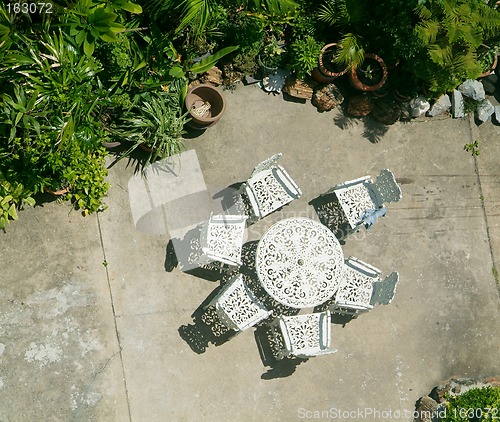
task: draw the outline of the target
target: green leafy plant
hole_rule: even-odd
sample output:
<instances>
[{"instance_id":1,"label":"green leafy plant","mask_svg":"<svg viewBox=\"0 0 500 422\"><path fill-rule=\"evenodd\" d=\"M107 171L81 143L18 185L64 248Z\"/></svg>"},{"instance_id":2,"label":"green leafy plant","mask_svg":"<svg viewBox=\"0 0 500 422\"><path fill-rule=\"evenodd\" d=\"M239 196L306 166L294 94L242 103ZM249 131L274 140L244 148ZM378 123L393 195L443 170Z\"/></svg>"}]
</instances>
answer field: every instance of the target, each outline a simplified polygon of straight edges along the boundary
<instances>
[{"instance_id":1,"label":"green leafy plant","mask_svg":"<svg viewBox=\"0 0 500 422\"><path fill-rule=\"evenodd\" d=\"M107 175L104 161L106 154L105 148L101 147L90 151L74 150L72 155L71 170L69 174L69 183L71 187L68 193L67 198L72 202L75 209L81 210L83 215L85 216L94 212L103 210L107 207L103 204L103 199L107 194L109 183L104 180Z\"/></svg>"},{"instance_id":2,"label":"green leafy plant","mask_svg":"<svg viewBox=\"0 0 500 422\"><path fill-rule=\"evenodd\" d=\"M32 193L24 187L21 183L8 181L5 177L0 169L0 229L4 229L9 224L11 220L18 220L18 215L17 210L22 209L25 204L32 206L35 206L35 200L31 197Z\"/></svg>"},{"instance_id":3,"label":"green leafy plant","mask_svg":"<svg viewBox=\"0 0 500 422\"><path fill-rule=\"evenodd\" d=\"M17 136L29 136L30 132L39 134L41 128L40 121L46 117L47 113L40 106L41 100L38 96L38 91L33 92L30 98L21 85L14 86L12 95L5 93L0 97L1 101L2 109L0 113L0 134L8 135L8 140L12 140Z\"/></svg>"},{"instance_id":4,"label":"green leafy plant","mask_svg":"<svg viewBox=\"0 0 500 422\"><path fill-rule=\"evenodd\" d=\"M148 94L142 98L140 103L135 106L121 119L114 132L120 138L133 142L132 147L125 153L128 155L134 150L142 144L146 146L151 150L149 154L149 161L153 161L159 158L165 158L181 152L185 149L182 136L185 132L183 127L188 120L186 112L183 115L179 100L178 94L174 92Z\"/></svg>"},{"instance_id":5,"label":"green leafy plant","mask_svg":"<svg viewBox=\"0 0 500 422\"><path fill-rule=\"evenodd\" d=\"M479 140L475 140L475 141L471 143L465 144L464 149L465 151L470 152L472 156L477 156L480 154L479 145L480 147L480 142Z\"/></svg>"},{"instance_id":6,"label":"green leafy plant","mask_svg":"<svg viewBox=\"0 0 500 422\"><path fill-rule=\"evenodd\" d=\"M473 388L457 396L448 398L446 405L446 416L440 420L443 422L459 422L482 421L495 421L498 417L498 409L500 409L500 387L494 387L489 386L481 388Z\"/></svg>"},{"instance_id":7,"label":"green leafy plant","mask_svg":"<svg viewBox=\"0 0 500 422\"><path fill-rule=\"evenodd\" d=\"M421 0L415 10L419 21L414 30L423 46L423 51L415 68L415 73L424 80L433 96L437 96L445 92L451 91L466 79L475 79L483 72L477 57L477 50L487 38L494 35L500 28L500 12L488 6L481 0L445 0L438 2L427 0Z\"/></svg>"},{"instance_id":8,"label":"green leafy plant","mask_svg":"<svg viewBox=\"0 0 500 422\"><path fill-rule=\"evenodd\" d=\"M283 65L285 56L285 50L282 45L281 46L274 34L269 34L265 40L263 48L260 53L259 58L261 66L271 69L278 68Z\"/></svg>"},{"instance_id":9,"label":"green leafy plant","mask_svg":"<svg viewBox=\"0 0 500 422\"><path fill-rule=\"evenodd\" d=\"M304 79L306 75L310 74L314 68L318 66L318 57L321 52L321 44L315 40L312 36L307 36L303 39L297 39L291 44L289 52L290 56L290 64L296 73L297 79Z\"/></svg>"},{"instance_id":10,"label":"green leafy plant","mask_svg":"<svg viewBox=\"0 0 500 422\"><path fill-rule=\"evenodd\" d=\"M366 23L370 16L368 5L366 0L347 0L333 1L327 0L319 7L318 18L332 27L337 27L343 35L338 42L340 48L335 57L335 61L342 65L350 67L359 67L364 59L365 50L363 46L363 37L357 32Z\"/></svg>"},{"instance_id":11,"label":"green leafy plant","mask_svg":"<svg viewBox=\"0 0 500 422\"><path fill-rule=\"evenodd\" d=\"M106 42L113 42L118 41L116 34L124 31L127 28L119 22L120 15L114 12L126 11L137 14L142 12L142 7L127 0L116 0L109 2L100 2L93 0L79 0L74 7L70 7L66 9L68 14L68 24L70 28L70 35L75 37L75 40L78 46L83 46L83 50L87 56L91 56L94 52L96 39L100 39Z\"/></svg>"}]
</instances>

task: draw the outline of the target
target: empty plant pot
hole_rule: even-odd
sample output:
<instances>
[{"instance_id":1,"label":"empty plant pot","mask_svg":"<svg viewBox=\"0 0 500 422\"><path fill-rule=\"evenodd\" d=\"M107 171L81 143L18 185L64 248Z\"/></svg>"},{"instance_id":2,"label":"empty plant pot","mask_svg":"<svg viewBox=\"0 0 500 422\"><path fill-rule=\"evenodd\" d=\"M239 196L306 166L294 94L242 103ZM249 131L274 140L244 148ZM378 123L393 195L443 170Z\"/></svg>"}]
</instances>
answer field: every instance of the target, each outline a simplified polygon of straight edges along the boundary
<instances>
[{"instance_id":1,"label":"empty plant pot","mask_svg":"<svg viewBox=\"0 0 500 422\"><path fill-rule=\"evenodd\" d=\"M199 84L189 89L185 99L185 106L191 118L190 126L200 129L204 129L212 126L219 121L225 110L225 100L221 91L217 88L211 85L205 84Z\"/></svg>"}]
</instances>

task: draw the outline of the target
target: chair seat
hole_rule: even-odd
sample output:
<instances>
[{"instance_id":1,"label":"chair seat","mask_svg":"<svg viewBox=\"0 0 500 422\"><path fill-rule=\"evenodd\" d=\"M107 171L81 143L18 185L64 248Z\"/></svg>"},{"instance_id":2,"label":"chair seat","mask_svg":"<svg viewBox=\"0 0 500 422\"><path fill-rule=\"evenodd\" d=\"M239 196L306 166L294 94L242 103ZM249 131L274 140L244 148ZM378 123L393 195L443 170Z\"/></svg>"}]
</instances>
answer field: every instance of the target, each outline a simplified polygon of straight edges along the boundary
<instances>
[{"instance_id":1,"label":"chair seat","mask_svg":"<svg viewBox=\"0 0 500 422\"><path fill-rule=\"evenodd\" d=\"M242 331L249 328L268 317L271 313L265 307L253 294L244 283L243 276L240 274L229 282L217 296L212 300L211 305L215 306L219 319L228 327L236 331Z\"/></svg>"},{"instance_id":2,"label":"chair seat","mask_svg":"<svg viewBox=\"0 0 500 422\"><path fill-rule=\"evenodd\" d=\"M333 349L330 349L331 341L331 315L329 311L324 312L291 316L282 316L274 323L279 325L284 344L284 350L281 351L280 357L292 355L296 357L304 358L337 352Z\"/></svg>"},{"instance_id":3,"label":"chair seat","mask_svg":"<svg viewBox=\"0 0 500 422\"><path fill-rule=\"evenodd\" d=\"M374 284L380 280L381 270L354 257L349 257L345 262L344 277L340 284L339 288L336 294L332 308L332 312L344 314L356 314L360 312L367 311L373 308L371 302L374 288Z\"/></svg>"},{"instance_id":4,"label":"chair seat","mask_svg":"<svg viewBox=\"0 0 500 422\"><path fill-rule=\"evenodd\" d=\"M258 218L262 218L296 199L300 197L301 191L282 166L275 166L275 167L262 171L247 181L246 186L246 191L252 207L255 214Z\"/></svg>"},{"instance_id":5,"label":"chair seat","mask_svg":"<svg viewBox=\"0 0 500 422\"><path fill-rule=\"evenodd\" d=\"M218 261L230 265L241 265L241 252L247 217L238 215L212 215L208 221L204 224L201 234L202 252L204 256L210 260Z\"/></svg>"},{"instance_id":6,"label":"chair seat","mask_svg":"<svg viewBox=\"0 0 500 422\"><path fill-rule=\"evenodd\" d=\"M361 183L337 189L335 189L335 193L343 210L349 224L354 230L360 223L366 210L377 208L367 187L366 183Z\"/></svg>"}]
</instances>

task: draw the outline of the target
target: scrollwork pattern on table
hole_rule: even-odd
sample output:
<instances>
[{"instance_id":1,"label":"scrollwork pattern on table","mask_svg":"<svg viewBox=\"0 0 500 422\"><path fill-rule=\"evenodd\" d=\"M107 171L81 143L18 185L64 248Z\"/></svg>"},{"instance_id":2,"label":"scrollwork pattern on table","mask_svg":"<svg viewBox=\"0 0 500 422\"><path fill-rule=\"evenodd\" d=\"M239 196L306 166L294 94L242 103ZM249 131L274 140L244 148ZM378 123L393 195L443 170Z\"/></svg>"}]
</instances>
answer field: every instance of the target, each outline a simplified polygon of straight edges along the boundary
<instances>
[{"instance_id":1,"label":"scrollwork pattern on table","mask_svg":"<svg viewBox=\"0 0 500 422\"><path fill-rule=\"evenodd\" d=\"M314 307L324 302L334 294L337 288L343 272L343 255L342 250L336 238L328 229L315 221L304 218L296 218L283 220L274 225L262 238L257 251L256 262L259 278L266 291L279 302L295 308Z\"/></svg>"}]
</instances>

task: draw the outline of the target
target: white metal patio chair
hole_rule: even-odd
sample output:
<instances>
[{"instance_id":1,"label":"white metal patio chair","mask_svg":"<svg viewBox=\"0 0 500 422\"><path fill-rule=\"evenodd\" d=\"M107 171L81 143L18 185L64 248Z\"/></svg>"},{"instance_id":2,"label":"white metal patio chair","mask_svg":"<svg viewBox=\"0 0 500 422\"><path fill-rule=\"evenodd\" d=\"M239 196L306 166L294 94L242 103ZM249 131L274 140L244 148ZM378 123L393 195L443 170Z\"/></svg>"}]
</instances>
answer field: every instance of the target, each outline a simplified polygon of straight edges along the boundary
<instances>
[{"instance_id":1,"label":"white metal patio chair","mask_svg":"<svg viewBox=\"0 0 500 422\"><path fill-rule=\"evenodd\" d=\"M371 302L375 283L380 281L381 271L375 267L354 257L350 257L345 260L344 276L339 286L333 304L329 307L332 313L344 315L350 315L355 318L360 314L368 311L374 307Z\"/></svg>"},{"instance_id":2,"label":"white metal patio chair","mask_svg":"<svg viewBox=\"0 0 500 422\"><path fill-rule=\"evenodd\" d=\"M396 181L393 173L387 169L383 169L375 182L368 176L345 182L337 185L324 194L335 193L350 226L354 229L364 222L363 218L368 214L372 214L383 208L384 203L389 202L398 202L402 197L402 192ZM384 216L384 213L379 214Z\"/></svg>"},{"instance_id":3,"label":"white metal patio chair","mask_svg":"<svg viewBox=\"0 0 500 422\"><path fill-rule=\"evenodd\" d=\"M272 312L266 309L264 305L260 302L248 288L244 282L242 274L240 274L231 279L207 306L214 306L218 317L221 322L229 328L237 332L245 330L255 325L270 316Z\"/></svg>"},{"instance_id":4,"label":"white metal patio chair","mask_svg":"<svg viewBox=\"0 0 500 422\"><path fill-rule=\"evenodd\" d=\"M198 262L202 264L217 261L230 266L241 266L241 256L244 233L246 225L247 216L237 215L211 215L209 219L202 225L200 235L201 255Z\"/></svg>"},{"instance_id":5,"label":"white metal patio chair","mask_svg":"<svg viewBox=\"0 0 500 422\"><path fill-rule=\"evenodd\" d=\"M308 358L323 355L335 353L337 350L331 348L331 314L328 310L320 313L302 314L291 316L281 316L273 321L270 325L271 332L274 338L276 344L280 344L283 346L277 352L277 358L281 359L288 357Z\"/></svg>"},{"instance_id":6,"label":"white metal patio chair","mask_svg":"<svg viewBox=\"0 0 500 422\"><path fill-rule=\"evenodd\" d=\"M279 153L274 155L257 165L254 169L250 177L241 187L239 191L239 195L244 195L249 205L249 215L252 220L258 220L277 210L295 199L298 199L302 193L300 189L284 168L276 163L283 154Z\"/></svg>"}]
</instances>

